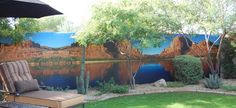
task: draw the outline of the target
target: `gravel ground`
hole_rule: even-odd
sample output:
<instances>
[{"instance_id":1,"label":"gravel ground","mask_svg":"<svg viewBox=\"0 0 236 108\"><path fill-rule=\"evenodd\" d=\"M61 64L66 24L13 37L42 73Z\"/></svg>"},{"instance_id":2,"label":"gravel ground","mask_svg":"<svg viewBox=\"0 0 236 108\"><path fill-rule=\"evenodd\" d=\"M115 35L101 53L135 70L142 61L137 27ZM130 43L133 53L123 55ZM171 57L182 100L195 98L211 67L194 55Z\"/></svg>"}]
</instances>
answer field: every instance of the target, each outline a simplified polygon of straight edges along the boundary
<instances>
[{"instance_id":1,"label":"gravel ground","mask_svg":"<svg viewBox=\"0 0 236 108\"><path fill-rule=\"evenodd\" d=\"M99 91L98 91L94 89L89 89L89 91L87 95L85 95L85 100L86 102L91 101L95 101L104 100L116 97L123 96L133 95L144 94L156 93L171 92L184 92L182 91L191 92L204 92L215 93L231 95L236 95L236 91L227 91L220 89L211 89L205 88L201 80L200 83L196 85L187 85L183 87L174 88L160 87L153 86L153 84L137 84L135 88L136 89L130 89L128 93L124 94L118 94L110 93L99 95ZM225 85L235 85L236 87L236 79L229 79L225 80L224 78L223 83ZM75 89L68 92L76 93Z\"/></svg>"}]
</instances>

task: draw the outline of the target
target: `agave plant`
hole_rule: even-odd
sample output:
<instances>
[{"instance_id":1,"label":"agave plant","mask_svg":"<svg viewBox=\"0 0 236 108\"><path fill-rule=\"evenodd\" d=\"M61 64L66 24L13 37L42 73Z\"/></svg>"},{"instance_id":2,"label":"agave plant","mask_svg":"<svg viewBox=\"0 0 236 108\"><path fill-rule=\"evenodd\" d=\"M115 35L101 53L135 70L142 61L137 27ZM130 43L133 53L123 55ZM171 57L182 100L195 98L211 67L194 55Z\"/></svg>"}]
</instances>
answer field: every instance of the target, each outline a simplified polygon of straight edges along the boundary
<instances>
[{"instance_id":1,"label":"agave plant","mask_svg":"<svg viewBox=\"0 0 236 108\"><path fill-rule=\"evenodd\" d=\"M205 78L204 83L205 87L208 88L212 89L216 89L220 88L221 84L221 80L219 76L217 75L219 74L209 74L209 78Z\"/></svg>"}]
</instances>

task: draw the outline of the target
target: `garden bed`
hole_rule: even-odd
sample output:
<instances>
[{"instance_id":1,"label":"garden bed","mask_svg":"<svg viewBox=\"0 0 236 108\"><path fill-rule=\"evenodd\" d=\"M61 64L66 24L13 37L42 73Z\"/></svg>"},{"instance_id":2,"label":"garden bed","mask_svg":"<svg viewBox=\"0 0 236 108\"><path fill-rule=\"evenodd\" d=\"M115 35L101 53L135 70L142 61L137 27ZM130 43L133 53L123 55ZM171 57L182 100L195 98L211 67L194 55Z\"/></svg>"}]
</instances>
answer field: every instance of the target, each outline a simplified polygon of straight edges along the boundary
<instances>
[{"instance_id":1,"label":"garden bed","mask_svg":"<svg viewBox=\"0 0 236 108\"><path fill-rule=\"evenodd\" d=\"M100 92L95 89L89 89L89 91L87 95L85 97L85 101L91 101L104 100L116 97L125 96L133 95L144 94L158 93L169 92L201 92L214 93L225 94L232 95L236 95L236 91L229 91L219 88L221 89L211 89L205 88L201 80L200 83L195 85L186 85L183 87L174 87L176 88L168 87L157 87L152 85L154 84L137 84L135 89L130 89L128 93L124 94L120 94L108 93L100 95L98 95L99 93ZM223 82L224 85L232 85L236 86L236 80L234 79L224 79ZM71 91L68 92L72 92L76 93L76 91L73 90Z\"/></svg>"}]
</instances>

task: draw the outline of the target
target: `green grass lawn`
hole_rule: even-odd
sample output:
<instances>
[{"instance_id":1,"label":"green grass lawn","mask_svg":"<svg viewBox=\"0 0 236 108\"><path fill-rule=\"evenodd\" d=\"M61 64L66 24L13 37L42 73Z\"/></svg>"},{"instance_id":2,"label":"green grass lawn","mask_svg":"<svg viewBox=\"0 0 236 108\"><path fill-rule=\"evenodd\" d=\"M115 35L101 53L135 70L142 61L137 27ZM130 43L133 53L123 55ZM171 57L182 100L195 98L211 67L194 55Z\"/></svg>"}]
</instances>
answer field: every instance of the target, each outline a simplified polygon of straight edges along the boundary
<instances>
[{"instance_id":1,"label":"green grass lawn","mask_svg":"<svg viewBox=\"0 0 236 108\"><path fill-rule=\"evenodd\" d=\"M92 102L85 104L85 108L236 108L236 96L207 93L186 92L176 92L174 93L170 93L150 94L144 95L128 96L115 98L103 101L93 102ZM81 107L76 107L79 108L83 108Z\"/></svg>"}]
</instances>

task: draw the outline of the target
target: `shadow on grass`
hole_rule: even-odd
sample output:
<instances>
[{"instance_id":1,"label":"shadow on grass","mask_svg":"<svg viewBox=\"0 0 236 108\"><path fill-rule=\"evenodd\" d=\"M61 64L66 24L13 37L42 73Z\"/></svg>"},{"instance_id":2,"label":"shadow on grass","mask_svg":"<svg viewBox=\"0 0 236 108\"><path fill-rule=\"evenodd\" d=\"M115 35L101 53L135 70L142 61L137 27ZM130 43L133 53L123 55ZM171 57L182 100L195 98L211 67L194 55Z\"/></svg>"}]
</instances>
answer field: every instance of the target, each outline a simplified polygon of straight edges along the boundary
<instances>
[{"instance_id":1,"label":"shadow on grass","mask_svg":"<svg viewBox=\"0 0 236 108\"><path fill-rule=\"evenodd\" d=\"M168 93L152 94L144 95L128 96L115 98L103 101L87 103L84 108L209 108L236 108L236 103L234 102L236 98L236 96L226 95L207 93L206 93L186 92L178 92L174 93ZM82 108L84 107L79 106L75 108Z\"/></svg>"}]
</instances>

